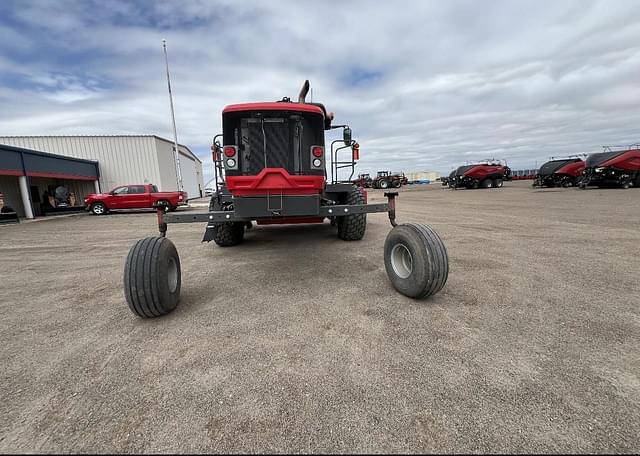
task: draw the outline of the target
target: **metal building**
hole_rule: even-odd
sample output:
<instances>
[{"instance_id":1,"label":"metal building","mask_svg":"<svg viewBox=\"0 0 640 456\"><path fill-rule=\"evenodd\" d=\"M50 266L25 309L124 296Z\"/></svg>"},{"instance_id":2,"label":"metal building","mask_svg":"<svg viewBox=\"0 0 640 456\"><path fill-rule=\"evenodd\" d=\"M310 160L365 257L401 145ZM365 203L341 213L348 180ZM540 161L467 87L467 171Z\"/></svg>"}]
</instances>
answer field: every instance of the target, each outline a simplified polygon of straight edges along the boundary
<instances>
[{"instance_id":1,"label":"metal building","mask_svg":"<svg viewBox=\"0 0 640 456\"><path fill-rule=\"evenodd\" d=\"M10 145L32 150L57 154L64 156L98 161L100 172L99 183L101 192L108 191L119 185L151 183L156 185L160 191L174 191L178 189L173 142L154 135L116 135L112 136L0 136L0 144ZM184 145L179 145L179 160L184 191L188 193L188 199L200 197L204 191L202 161Z\"/></svg>"},{"instance_id":2,"label":"metal building","mask_svg":"<svg viewBox=\"0 0 640 456\"><path fill-rule=\"evenodd\" d=\"M429 181L433 182L440 178L440 173L433 171L410 171L405 174L407 178L410 182L419 181Z\"/></svg>"}]
</instances>

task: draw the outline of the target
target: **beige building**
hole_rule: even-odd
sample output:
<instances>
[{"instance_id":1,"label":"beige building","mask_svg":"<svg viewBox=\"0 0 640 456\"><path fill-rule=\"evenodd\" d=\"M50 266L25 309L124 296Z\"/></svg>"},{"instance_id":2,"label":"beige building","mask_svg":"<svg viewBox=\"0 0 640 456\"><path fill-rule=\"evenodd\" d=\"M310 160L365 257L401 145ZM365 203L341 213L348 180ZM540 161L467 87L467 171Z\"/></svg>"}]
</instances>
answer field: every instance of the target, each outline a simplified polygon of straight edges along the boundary
<instances>
[{"instance_id":1,"label":"beige building","mask_svg":"<svg viewBox=\"0 0 640 456\"><path fill-rule=\"evenodd\" d=\"M99 165L99 185L101 191L107 191L119 185L152 183L156 185L160 191L174 191L179 188L175 163L173 142L154 135L116 135L114 136L0 136L0 144L71 157L97 161ZM179 159L183 188L188 194L188 198L197 198L204 193L202 161L184 145L179 145Z\"/></svg>"}]
</instances>

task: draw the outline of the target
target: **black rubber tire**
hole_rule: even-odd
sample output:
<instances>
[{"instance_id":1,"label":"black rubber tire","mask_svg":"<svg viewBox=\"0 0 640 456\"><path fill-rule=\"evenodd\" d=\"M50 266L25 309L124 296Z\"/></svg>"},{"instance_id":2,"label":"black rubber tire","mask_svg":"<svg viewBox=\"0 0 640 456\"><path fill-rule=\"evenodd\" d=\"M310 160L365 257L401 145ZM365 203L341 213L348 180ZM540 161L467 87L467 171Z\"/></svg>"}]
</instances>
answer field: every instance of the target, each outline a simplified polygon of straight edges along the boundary
<instances>
[{"instance_id":1,"label":"black rubber tire","mask_svg":"<svg viewBox=\"0 0 640 456\"><path fill-rule=\"evenodd\" d=\"M389 186L389 182L386 180L381 180L379 183L379 187L377 188L383 189L387 189Z\"/></svg>"},{"instance_id":2,"label":"black rubber tire","mask_svg":"<svg viewBox=\"0 0 640 456\"><path fill-rule=\"evenodd\" d=\"M241 243L244 240L245 226L244 222L231 222L218 225L215 229L215 234L213 239L216 244L221 247L228 247L235 246Z\"/></svg>"},{"instance_id":3,"label":"black rubber tire","mask_svg":"<svg viewBox=\"0 0 640 456\"><path fill-rule=\"evenodd\" d=\"M142 318L151 318L164 315L174 310L179 302L181 283L181 275L180 262L176 248L170 240L164 237L147 237L136 242L130 250L125 263L124 274L124 282L125 296L130 310L136 315Z\"/></svg>"},{"instance_id":4,"label":"black rubber tire","mask_svg":"<svg viewBox=\"0 0 640 456\"><path fill-rule=\"evenodd\" d=\"M107 208L105 204L101 202L96 202L91 205L90 210L92 214L97 215L105 215L107 212ZM98 207L102 207L102 211L100 212L96 212L96 208L100 208Z\"/></svg>"},{"instance_id":5,"label":"black rubber tire","mask_svg":"<svg viewBox=\"0 0 640 456\"><path fill-rule=\"evenodd\" d=\"M448 276L449 268L447 251L441 239L433 229L426 225L414 223L409 223L395 226L387 236L384 247L384 261L387 274L394 287L401 293L412 298L425 298L438 292L445 286ZM410 255L410 260L411 267L403 271L395 268L403 269L401 258L393 257L397 259L392 261L392 256L402 252L403 247ZM397 253L393 250L398 246Z\"/></svg>"},{"instance_id":6,"label":"black rubber tire","mask_svg":"<svg viewBox=\"0 0 640 456\"><path fill-rule=\"evenodd\" d=\"M499 178L493 181L493 187L496 188L501 188L503 185L503 180Z\"/></svg>"},{"instance_id":7,"label":"black rubber tire","mask_svg":"<svg viewBox=\"0 0 640 456\"><path fill-rule=\"evenodd\" d=\"M392 183L392 187L395 188L399 188L403 185L402 184L399 180L397 181L393 181Z\"/></svg>"},{"instance_id":8,"label":"black rubber tire","mask_svg":"<svg viewBox=\"0 0 640 456\"><path fill-rule=\"evenodd\" d=\"M492 188L493 186L493 181L490 179L485 179L480 183L480 187L485 189Z\"/></svg>"},{"instance_id":9,"label":"black rubber tire","mask_svg":"<svg viewBox=\"0 0 640 456\"><path fill-rule=\"evenodd\" d=\"M343 240L348 241L352 241L361 240L364 236L366 229L366 213L362 214L354 214L338 217L338 237ZM343 203L348 205L357 204L365 204L364 193L359 188L354 187L347 195Z\"/></svg>"}]
</instances>

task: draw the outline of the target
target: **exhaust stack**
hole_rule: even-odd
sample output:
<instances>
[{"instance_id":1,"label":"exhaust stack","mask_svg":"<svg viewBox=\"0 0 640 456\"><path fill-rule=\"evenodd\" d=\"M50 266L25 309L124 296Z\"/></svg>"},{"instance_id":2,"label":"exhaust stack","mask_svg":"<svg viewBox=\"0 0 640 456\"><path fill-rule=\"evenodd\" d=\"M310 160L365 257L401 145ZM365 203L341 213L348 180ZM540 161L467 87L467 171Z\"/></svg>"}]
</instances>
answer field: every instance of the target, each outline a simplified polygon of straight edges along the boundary
<instances>
[{"instance_id":1,"label":"exhaust stack","mask_svg":"<svg viewBox=\"0 0 640 456\"><path fill-rule=\"evenodd\" d=\"M310 85L309 80L305 80L305 81L299 93L298 103L305 103L305 99L307 94L309 91Z\"/></svg>"}]
</instances>

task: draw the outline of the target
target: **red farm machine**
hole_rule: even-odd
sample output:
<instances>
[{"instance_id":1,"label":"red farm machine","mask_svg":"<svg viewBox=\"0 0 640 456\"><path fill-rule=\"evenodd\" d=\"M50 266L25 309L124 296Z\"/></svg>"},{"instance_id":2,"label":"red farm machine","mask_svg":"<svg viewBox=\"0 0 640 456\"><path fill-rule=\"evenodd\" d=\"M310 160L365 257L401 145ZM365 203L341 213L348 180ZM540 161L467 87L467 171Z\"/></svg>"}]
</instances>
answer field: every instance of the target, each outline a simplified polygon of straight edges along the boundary
<instances>
[{"instance_id":1,"label":"red farm machine","mask_svg":"<svg viewBox=\"0 0 640 456\"><path fill-rule=\"evenodd\" d=\"M532 187L569 187L578 186L581 182L583 178L583 172L585 168L585 162L579 156L575 155L564 158L559 158L551 157L550 161L543 164L539 169L535 176Z\"/></svg>"},{"instance_id":2,"label":"red farm machine","mask_svg":"<svg viewBox=\"0 0 640 456\"><path fill-rule=\"evenodd\" d=\"M503 182L511 180L511 170L506 164L504 160L489 159L476 163L458 167L447 179L443 184L455 189L460 188L474 189L481 188L499 188L503 186Z\"/></svg>"},{"instance_id":3,"label":"red farm machine","mask_svg":"<svg viewBox=\"0 0 640 456\"><path fill-rule=\"evenodd\" d=\"M448 275L448 258L445 246L435 231L425 225L410 223L398 225L395 220L397 192L385 192L386 203L367 204L365 190L350 183L359 151L348 125L332 125L333 113L328 113L322 104L304 101L310 86L306 80L296 103L285 97L281 101L228 105L222 111L222 133L214 137L212 148L214 161L216 190L211 199L208 212L165 213L163 206L157 208L159 236L139 240L132 247L125 262L124 275L125 296L131 312L143 318L157 317L171 312L178 305L181 286L180 261L175 246L166 236L168 224L193 222L206 224L203 242L212 240L220 247L230 247L242 243L246 230L254 224L275 224L324 223L328 218L331 227L337 226L337 237L345 241L358 241L365 235L367 213L386 212L393 227L387 236L384 246L384 265L391 284L401 293L412 298L423 298L437 293L445 285ZM342 138L331 142L327 151L325 147L325 131L342 128ZM338 181L338 171L343 168L352 171L348 181ZM331 169L330 180L327 174L327 164ZM351 152L347 160L345 152Z\"/></svg>"},{"instance_id":4,"label":"red farm machine","mask_svg":"<svg viewBox=\"0 0 640 456\"><path fill-rule=\"evenodd\" d=\"M371 187L377 189L398 188L404 185L408 185L408 179L403 172L378 171L376 177L372 179Z\"/></svg>"},{"instance_id":5,"label":"red farm machine","mask_svg":"<svg viewBox=\"0 0 640 456\"><path fill-rule=\"evenodd\" d=\"M353 181L354 185L365 188L371 188L372 186L372 179L369 173L358 174L358 178Z\"/></svg>"},{"instance_id":6,"label":"red farm machine","mask_svg":"<svg viewBox=\"0 0 640 456\"><path fill-rule=\"evenodd\" d=\"M630 186L640 187L640 144L636 144L629 146L605 146L603 152L592 154L587 157L583 174L583 178L580 183L580 188L584 189L588 186L629 188Z\"/></svg>"}]
</instances>

